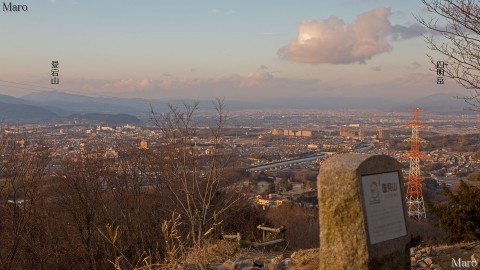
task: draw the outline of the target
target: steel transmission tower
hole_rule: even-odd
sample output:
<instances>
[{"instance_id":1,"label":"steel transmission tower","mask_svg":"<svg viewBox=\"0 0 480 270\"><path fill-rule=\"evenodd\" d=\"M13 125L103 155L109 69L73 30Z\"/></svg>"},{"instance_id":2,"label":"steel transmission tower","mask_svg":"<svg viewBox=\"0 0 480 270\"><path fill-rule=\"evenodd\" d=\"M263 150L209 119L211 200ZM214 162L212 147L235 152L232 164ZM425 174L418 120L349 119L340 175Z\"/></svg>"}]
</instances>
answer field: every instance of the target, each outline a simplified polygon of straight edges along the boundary
<instances>
[{"instance_id":1,"label":"steel transmission tower","mask_svg":"<svg viewBox=\"0 0 480 270\"><path fill-rule=\"evenodd\" d=\"M425 124L418 121L418 115L422 110L419 108L409 110L413 113L412 121L406 125L412 127L412 133L411 138L406 139L411 145L411 151L406 155L410 160L410 168L407 183L406 202L408 209L408 216L413 218L418 221L427 223L422 188L422 184L420 166L420 159L426 157L419 152L421 142L427 142L419 137L419 127L425 127Z\"/></svg>"}]
</instances>

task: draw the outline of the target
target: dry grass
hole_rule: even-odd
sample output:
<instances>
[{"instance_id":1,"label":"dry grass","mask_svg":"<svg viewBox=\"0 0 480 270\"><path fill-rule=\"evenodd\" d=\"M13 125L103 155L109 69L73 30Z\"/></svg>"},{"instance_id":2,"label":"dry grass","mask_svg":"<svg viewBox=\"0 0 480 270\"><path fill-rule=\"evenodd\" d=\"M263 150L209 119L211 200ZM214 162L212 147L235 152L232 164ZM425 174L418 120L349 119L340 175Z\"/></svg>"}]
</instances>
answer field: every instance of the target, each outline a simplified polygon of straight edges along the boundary
<instances>
[{"instance_id":1,"label":"dry grass","mask_svg":"<svg viewBox=\"0 0 480 270\"><path fill-rule=\"evenodd\" d=\"M203 265L205 266L215 264L220 264L229 259L234 257L238 253L242 252L238 246L237 242L217 241L212 241L204 244L200 247L193 248L188 251L181 259L182 264L191 265Z\"/></svg>"},{"instance_id":2,"label":"dry grass","mask_svg":"<svg viewBox=\"0 0 480 270\"><path fill-rule=\"evenodd\" d=\"M270 251L240 248L238 242L230 241L216 240L210 242L199 248L190 250L181 261L182 265L187 265L191 267L191 269L210 269L214 266L220 265L228 260L237 261L241 261L247 259L262 259L273 258L283 254L283 251Z\"/></svg>"},{"instance_id":3,"label":"dry grass","mask_svg":"<svg viewBox=\"0 0 480 270\"><path fill-rule=\"evenodd\" d=\"M222 264L228 260L237 261L248 259L262 259L273 258L283 254L283 251L268 251L249 249L244 249L240 248L238 243L233 241L213 240L209 242L206 242L201 246L189 249L180 257L176 260L172 260L161 264L153 264L149 263L149 257L144 259L144 266L135 268L137 270L164 270L179 269L206 270L212 269ZM119 257L115 263L115 270L125 270L121 265L122 258Z\"/></svg>"}]
</instances>

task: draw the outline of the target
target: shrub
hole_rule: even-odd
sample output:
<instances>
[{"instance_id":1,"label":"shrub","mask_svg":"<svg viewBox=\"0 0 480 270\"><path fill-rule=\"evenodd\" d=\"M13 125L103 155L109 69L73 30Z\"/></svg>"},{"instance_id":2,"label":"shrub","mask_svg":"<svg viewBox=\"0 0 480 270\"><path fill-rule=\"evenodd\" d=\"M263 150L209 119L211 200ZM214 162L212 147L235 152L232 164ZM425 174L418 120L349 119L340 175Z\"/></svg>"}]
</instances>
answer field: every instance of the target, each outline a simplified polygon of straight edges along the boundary
<instances>
[{"instance_id":1,"label":"shrub","mask_svg":"<svg viewBox=\"0 0 480 270\"><path fill-rule=\"evenodd\" d=\"M448 188L444 187L444 192L448 199L447 203L443 204L435 205L427 202L428 210L433 213L438 217L438 226L444 230L447 234L448 241L452 243L463 241L473 241L479 239L480 227L480 188L466 184L465 182L461 181L457 193L455 194Z\"/></svg>"}]
</instances>

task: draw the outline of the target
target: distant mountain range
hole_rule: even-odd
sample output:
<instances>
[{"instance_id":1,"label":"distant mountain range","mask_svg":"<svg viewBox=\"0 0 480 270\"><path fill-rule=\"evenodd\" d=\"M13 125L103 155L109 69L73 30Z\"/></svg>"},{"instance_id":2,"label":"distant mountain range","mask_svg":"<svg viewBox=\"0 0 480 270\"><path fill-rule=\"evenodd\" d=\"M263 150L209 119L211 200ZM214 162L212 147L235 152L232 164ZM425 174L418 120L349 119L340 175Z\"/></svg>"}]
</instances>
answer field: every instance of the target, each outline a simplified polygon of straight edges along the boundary
<instances>
[{"instance_id":1,"label":"distant mountain range","mask_svg":"<svg viewBox=\"0 0 480 270\"><path fill-rule=\"evenodd\" d=\"M440 94L435 94L415 100L414 102L397 107L395 111L405 111L411 108L420 107L423 111L435 114L472 114L479 113L469 110L469 105L463 99L459 98L460 94L456 93L438 93Z\"/></svg>"},{"instance_id":2,"label":"distant mountain range","mask_svg":"<svg viewBox=\"0 0 480 270\"><path fill-rule=\"evenodd\" d=\"M110 124L123 124L130 123L135 124L141 121L135 116L127 114L130 113L148 109L145 103L143 108L135 105L135 100L123 100L116 102L117 98L97 98L86 96L76 95L55 91L47 92L34 93L18 98L6 95L0 94L0 122L20 122L35 123L47 121L62 121L62 119L74 119L77 117L84 120L95 122L100 122ZM132 105L126 106L129 101ZM81 113L87 113L82 116ZM112 112L117 114L109 113Z\"/></svg>"},{"instance_id":3,"label":"distant mountain range","mask_svg":"<svg viewBox=\"0 0 480 270\"><path fill-rule=\"evenodd\" d=\"M9 122L37 122L47 120L76 119L115 123L138 123L138 117L147 118L152 107L156 111L165 112L168 108L167 103L178 103L179 101L172 100L166 101L135 98L101 97L94 97L54 91L47 92L35 92L19 98L0 94L0 121ZM400 112L415 107L420 107L426 112L438 114L468 114L472 112L465 109L469 107L463 100L454 98L459 95L455 93L440 93L421 98L411 103L402 104L394 100L384 98L368 97L329 97L307 98L295 97L287 99L272 99L268 101L253 101L249 102L230 100L225 101L228 110L247 109L357 109L375 109Z\"/></svg>"},{"instance_id":4,"label":"distant mountain range","mask_svg":"<svg viewBox=\"0 0 480 270\"><path fill-rule=\"evenodd\" d=\"M2 94L0 94L0 102L4 103L19 104L24 104L31 105L29 101L23 99L10 96Z\"/></svg>"},{"instance_id":5,"label":"distant mountain range","mask_svg":"<svg viewBox=\"0 0 480 270\"><path fill-rule=\"evenodd\" d=\"M0 102L0 122L36 122L44 120L54 119L58 119L59 115L47 109L38 106L34 106L25 104L17 104Z\"/></svg>"},{"instance_id":6,"label":"distant mountain range","mask_svg":"<svg viewBox=\"0 0 480 270\"><path fill-rule=\"evenodd\" d=\"M55 91L49 91L47 92L35 92L21 97L22 100L25 100L39 106L47 106L54 107L73 113L111 113L116 114L120 113L137 114L144 114L150 111L151 106L158 109L162 109L166 108L166 104L160 101L144 99L123 98L113 97L96 97L86 96Z\"/></svg>"}]
</instances>

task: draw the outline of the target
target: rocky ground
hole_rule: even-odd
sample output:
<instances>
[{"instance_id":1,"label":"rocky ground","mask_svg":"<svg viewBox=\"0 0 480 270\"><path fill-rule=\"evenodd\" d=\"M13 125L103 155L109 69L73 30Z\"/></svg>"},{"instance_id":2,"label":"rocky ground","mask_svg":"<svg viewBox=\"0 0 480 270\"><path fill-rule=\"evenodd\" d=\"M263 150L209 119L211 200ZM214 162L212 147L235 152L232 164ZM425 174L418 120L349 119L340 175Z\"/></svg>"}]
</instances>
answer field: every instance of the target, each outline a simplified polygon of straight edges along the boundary
<instances>
[{"instance_id":1,"label":"rocky ground","mask_svg":"<svg viewBox=\"0 0 480 270\"><path fill-rule=\"evenodd\" d=\"M316 270L319 268L318 259L319 258L318 249L309 249L305 250L299 250L292 253L284 250L274 251L263 251L253 250L230 253L230 257L225 258L206 264L199 268L199 266L191 263L177 265L176 269L183 270L197 269L220 270ZM469 261L475 263L480 264L480 245L474 246L467 244L459 244L459 245L428 247L419 247L411 248L410 253L412 270L423 269L448 270L453 269L480 269L480 265L476 267L471 266L464 266L458 267L452 266L452 258L457 262L465 262Z\"/></svg>"},{"instance_id":2,"label":"rocky ground","mask_svg":"<svg viewBox=\"0 0 480 270\"><path fill-rule=\"evenodd\" d=\"M423 269L445 270L463 268L469 269L480 268L480 245L469 249L464 248L466 244L459 245L433 247L411 248L411 260L412 270ZM212 269L223 270L284 270L288 269L297 270L309 270L318 269L318 249L311 249L307 250L300 250L293 253L289 256L280 255L273 258L251 259L236 261L229 260L218 266ZM467 263L471 261L470 266L464 266L458 267L452 266L452 258L458 263L460 258L460 263ZM475 262L479 266L474 267Z\"/></svg>"},{"instance_id":3,"label":"rocky ground","mask_svg":"<svg viewBox=\"0 0 480 270\"><path fill-rule=\"evenodd\" d=\"M475 267L470 263L469 267L466 264L470 262L478 264L480 264L480 245L474 246L471 244L457 244L459 245L439 246L435 247L415 248L411 248L411 255L412 269L435 269L439 270L462 269L480 269L480 266ZM461 263L465 265L457 265L459 264L459 258ZM456 266L451 260L455 260Z\"/></svg>"},{"instance_id":4,"label":"rocky ground","mask_svg":"<svg viewBox=\"0 0 480 270\"><path fill-rule=\"evenodd\" d=\"M319 268L318 261L318 249L309 249L307 250L300 250L292 253L290 256L286 257L282 254L277 256L273 258L262 258L248 259L240 261L233 261L229 260L213 269L220 270L283 270L287 269L310 270L317 269Z\"/></svg>"},{"instance_id":5,"label":"rocky ground","mask_svg":"<svg viewBox=\"0 0 480 270\"><path fill-rule=\"evenodd\" d=\"M411 268L414 269L431 269L440 270L442 269L440 265L438 264L433 262L433 257L436 253L435 248L431 247L419 248L412 247L410 250Z\"/></svg>"}]
</instances>

